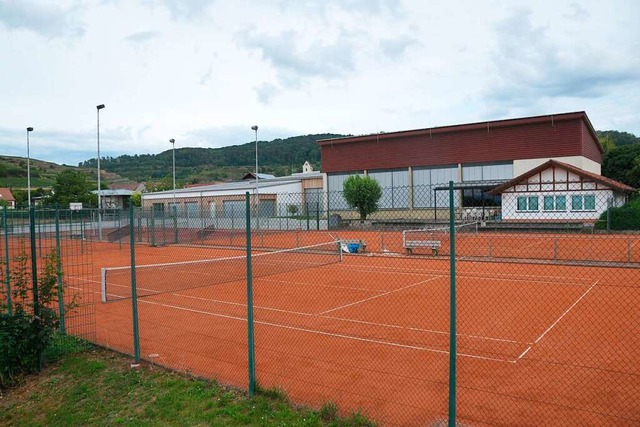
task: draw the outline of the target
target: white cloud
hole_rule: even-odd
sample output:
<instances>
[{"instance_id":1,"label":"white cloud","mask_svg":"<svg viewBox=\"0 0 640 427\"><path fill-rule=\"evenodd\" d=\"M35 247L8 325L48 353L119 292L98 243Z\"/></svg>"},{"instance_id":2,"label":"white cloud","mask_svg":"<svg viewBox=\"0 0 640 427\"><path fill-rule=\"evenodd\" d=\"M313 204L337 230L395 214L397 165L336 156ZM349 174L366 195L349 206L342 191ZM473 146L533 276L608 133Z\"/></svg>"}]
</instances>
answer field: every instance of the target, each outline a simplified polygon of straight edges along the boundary
<instances>
[{"instance_id":1,"label":"white cloud","mask_svg":"<svg viewBox=\"0 0 640 427\"><path fill-rule=\"evenodd\" d=\"M0 3L0 24L11 31L26 30L47 38L68 37L81 37L84 33L84 26L77 20L77 16L81 11L73 7L64 8L60 7L55 4L25 0L2 0Z\"/></svg>"},{"instance_id":2,"label":"white cloud","mask_svg":"<svg viewBox=\"0 0 640 427\"><path fill-rule=\"evenodd\" d=\"M101 153L106 156L166 152L171 137L183 146L216 147L253 141L252 124L259 124L261 139L327 132L356 134L410 129L555 112L586 110L596 128L612 128L640 135L639 57L640 29L633 17L640 16L640 2L557 0L552 8L523 0L483 0L463 2L404 0L271 0L259 2L248 0L0 0L0 94L0 152L25 156L24 128L33 125L33 157L72 164L95 157L96 104L108 106L101 113Z\"/></svg>"}]
</instances>

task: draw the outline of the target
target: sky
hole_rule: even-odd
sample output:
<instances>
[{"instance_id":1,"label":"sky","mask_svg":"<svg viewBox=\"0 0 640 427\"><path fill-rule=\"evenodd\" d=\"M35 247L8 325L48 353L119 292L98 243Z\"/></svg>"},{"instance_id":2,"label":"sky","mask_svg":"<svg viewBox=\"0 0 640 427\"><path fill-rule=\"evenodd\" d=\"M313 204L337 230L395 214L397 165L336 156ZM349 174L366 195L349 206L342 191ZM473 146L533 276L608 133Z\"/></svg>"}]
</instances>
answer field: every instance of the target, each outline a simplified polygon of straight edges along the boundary
<instances>
[{"instance_id":1,"label":"sky","mask_svg":"<svg viewBox=\"0 0 640 427\"><path fill-rule=\"evenodd\" d=\"M255 141L254 125L258 125L257 138L262 141L316 133L369 134L585 110L596 129L625 131L640 135L640 0L506 0L0 0L0 155L27 157L27 126L35 128L29 136L30 158L72 165L98 156L98 104L107 106L99 112L99 144L101 157L159 153L173 148L169 140L175 138L175 148L190 147L216 148Z\"/></svg>"}]
</instances>

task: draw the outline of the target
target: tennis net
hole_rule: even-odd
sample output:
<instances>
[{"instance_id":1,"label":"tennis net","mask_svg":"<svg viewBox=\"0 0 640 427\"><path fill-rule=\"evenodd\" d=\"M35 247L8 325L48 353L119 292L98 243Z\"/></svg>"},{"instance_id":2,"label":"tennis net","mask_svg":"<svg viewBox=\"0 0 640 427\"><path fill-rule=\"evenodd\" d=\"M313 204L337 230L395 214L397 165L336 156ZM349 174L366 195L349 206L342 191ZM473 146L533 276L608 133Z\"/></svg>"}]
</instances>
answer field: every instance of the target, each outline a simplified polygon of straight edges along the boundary
<instances>
[{"instance_id":1,"label":"tennis net","mask_svg":"<svg viewBox=\"0 0 640 427\"><path fill-rule=\"evenodd\" d=\"M137 295L141 297L234 282L247 282L247 259L245 255L231 257L141 265L135 265ZM338 241L252 255L252 277L256 278L294 271L310 269L340 262L342 258ZM132 298L131 275L132 266L102 268L101 273L102 297L103 302Z\"/></svg>"}]
</instances>

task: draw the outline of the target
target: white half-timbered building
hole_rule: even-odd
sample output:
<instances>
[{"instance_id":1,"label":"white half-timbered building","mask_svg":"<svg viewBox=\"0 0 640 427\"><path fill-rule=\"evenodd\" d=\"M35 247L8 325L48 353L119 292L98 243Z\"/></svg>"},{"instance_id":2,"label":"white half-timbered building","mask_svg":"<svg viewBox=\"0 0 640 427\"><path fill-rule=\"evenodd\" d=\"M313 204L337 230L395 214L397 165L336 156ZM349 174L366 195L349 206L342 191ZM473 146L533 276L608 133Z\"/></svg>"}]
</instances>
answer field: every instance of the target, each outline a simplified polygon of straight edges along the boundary
<instances>
[{"instance_id":1,"label":"white half-timbered building","mask_svg":"<svg viewBox=\"0 0 640 427\"><path fill-rule=\"evenodd\" d=\"M634 188L600 175L557 160L552 159L510 180L488 192L492 195L501 195L502 220L517 222L593 222L610 207L619 207L625 204L629 196L634 192Z\"/></svg>"}]
</instances>

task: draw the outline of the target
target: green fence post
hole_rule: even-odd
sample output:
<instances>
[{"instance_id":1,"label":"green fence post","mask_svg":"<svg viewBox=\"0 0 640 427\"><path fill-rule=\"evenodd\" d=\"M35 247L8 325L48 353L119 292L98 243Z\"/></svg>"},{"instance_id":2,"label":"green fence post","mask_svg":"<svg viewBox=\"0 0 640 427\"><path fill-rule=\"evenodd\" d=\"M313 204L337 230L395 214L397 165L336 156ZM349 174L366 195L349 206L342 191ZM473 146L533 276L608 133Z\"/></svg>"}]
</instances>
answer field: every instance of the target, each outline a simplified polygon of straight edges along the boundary
<instances>
[{"instance_id":1,"label":"green fence post","mask_svg":"<svg viewBox=\"0 0 640 427\"><path fill-rule=\"evenodd\" d=\"M452 180L449 183L449 205L450 246L450 338L449 361L449 394L448 417L448 427L456 427L456 328L456 275L455 271L456 267L455 254L455 219L454 196L454 184Z\"/></svg>"},{"instance_id":2,"label":"green fence post","mask_svg":"<svg viewBox=\"0 0 640 427\"><path fill-rule=\"evenodd\" d=\"M130 251L131 273L132 312L133 328L134 361L137 365L140 361L140 351L139 328L138 317L137 294L136 274L135 267L135 240L133 220L134 220L133 209L133 205L131 205L129 210L130 236Z\"/></svg>"},{"instance_id":3,"label":"green fence post","mask_svg":"<svg viewBox=\"0 0 640 427\"><path fill-rule=\"evenodd\" d=\"M8 230L8 223L7 206L3 206L4 240L5 262L5 275L7 295L7 302L8 314L12 316L11 286L10 277L10 263L9 248L8 239L9 235Z\"/></svg>"},{"instance_id":4,"label":"green fence post","mask_svg":"<svg viewBox=\"0 0 640 427\"><path fill-rule=\"evenodd\" d=\"M251 229L250 192L245 192L245 203L246 207L245 211L246 231L247 282L247 307L248 353L249 395L252 396L255 394L255 365L254 342L253 308L252 281L252 269L251 246Z\"/></svg>"},{"instance_id":5,"label":"green fence post","mask_svg":"<svg viewBox=\"0 0 640 427\"><path fill-rule=\"evenodd\" d=\"M84 218L82 213L80 210L80 216L79 214L80 220L80 239L81 249L81 253L84 254L84 243L85 235L84 222Z\"/></svg>"},{"instance_id":6,"label":"green fence post","mask_svg":"<svg viewBox=\"0 0 640 427\"><path fill-rule=\"evenodd\" d=\"M59 331L64 334L66 332L65 321L64 301L63 276L61 258L61 244L60 239L59 216L59 209L55 208L55 225L56 247L56 261L58 293L59 319Z\"/></svg>"},{"instance_id":7,"label":"green fence post","mask_svg":"<svg viewBox=\"0 0 640 427\"><path fill-rule=\"evenodd\" d=\"M319 202L316 202L316 215L317 229L319 232L320 228L320 217Z\"/></svg>"},{"instance_id":8,"label":"green fence post","mask_svg":"<svg viewBox=\"0 0 640 427\"><path fill-rule=\"evenodd\" d=\"M310 230L310 221L309 210L309 206L308 202L305 202L305 208L306 226L306 230Z\"/></svg>"},{"instance_id":9,"label":"green fence post","mask_svg":"<svg viewBox=\"0 0 640 427\"><path fill-rule=\"evenodd\" d=\"M37 260L36 239L36 223L34 207L30 207L29 212L30 245L31 249L31 262L32 284L33 310L34 318L39 319L40 317L39 297L38 288ZM38 370L42 369L42 351L38 351ZM40 333L40 324L38 321L37 326L37 333Z\"/></svg>"},{"instance_id":10,"label":"green fence post","mask_svg":"<svg viewBox=\"0 0 640 427\"><path fill-rule=\"evenodd\" d=\"M155 212L152 208L151 213L151 225L150 229L151 239L151 246L154 247L156 246L155 237Z\"/></svg>"}]
</instances>

